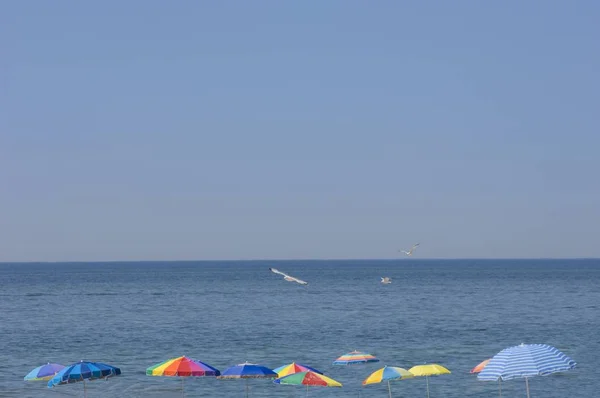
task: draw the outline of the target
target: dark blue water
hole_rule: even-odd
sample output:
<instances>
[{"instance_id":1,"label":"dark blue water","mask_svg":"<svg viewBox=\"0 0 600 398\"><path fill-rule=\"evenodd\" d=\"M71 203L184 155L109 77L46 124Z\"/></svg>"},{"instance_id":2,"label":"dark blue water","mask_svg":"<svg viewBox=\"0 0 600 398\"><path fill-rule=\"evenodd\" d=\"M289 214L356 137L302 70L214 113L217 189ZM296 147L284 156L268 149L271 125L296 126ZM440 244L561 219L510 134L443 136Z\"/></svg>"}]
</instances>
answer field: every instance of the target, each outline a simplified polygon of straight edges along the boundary
<instances>
[{"instance_id":1,"label":"dark blue water","mask_svg":"<svg viewBox=\"0 0 600 398\"><path fill-rule=\"evenodd\" d=\"M438 363L450 369L453 374L430 378L431 397L497 397L497 384L478 381L468 370L504 348L522 343L544 343L553 345L578 362L578 367L571 372L530 379L532 397L597 397L600 390L600 378L595 370L600 369L600 260L455 260L449 261L405 260L398 261L206 262L164 263L0 264L0 397L25 397L82 396L82 383L47 389L45 383L25 383L22 378L34 367L50 361L66 364L82 360L101 361L122 368L122 376L88 383L88 397L181 397L180 379L144 376L146 367L183 354L222 369L247 360L273 368L295 361L317 368L344 384L343 388L313 388L310 397L387 397L387 385L360 386L363 379L384 364L408 368L419 363ZM244 393L244 381L188 378L185 383L187 397L241 397ZM262 380L250 381L251 397L304 397L303 387L281 386ZM380 363L347 367L332 366L333 359L353 349L368 351L381 359ZM392 383L394 395L406 397L425 397L425 379L417 378ZM504 397L526 397L524 380L503 382ZM290 283L269 272L271 266L310 282L307 287ZM392 285L380 285L380 276L392 276Z\"/></svg>"}]
</instances>

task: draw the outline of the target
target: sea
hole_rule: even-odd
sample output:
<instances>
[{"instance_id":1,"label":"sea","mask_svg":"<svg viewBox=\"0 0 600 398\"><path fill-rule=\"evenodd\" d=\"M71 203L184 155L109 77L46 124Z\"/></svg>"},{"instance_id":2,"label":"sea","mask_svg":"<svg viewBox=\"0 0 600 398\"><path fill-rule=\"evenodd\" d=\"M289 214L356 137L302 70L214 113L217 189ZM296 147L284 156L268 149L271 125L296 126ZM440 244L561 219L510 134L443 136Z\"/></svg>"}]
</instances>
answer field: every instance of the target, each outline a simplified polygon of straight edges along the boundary
<instances>
[{"instance_id":1,"label":"sea","mask_svg":"<svg viewBox=\"0 0 600 398\"><path fill-rule=\"evenodd\" d=\"M246 381L198 377L179 378L145 376L146 369L165 360L183 355L209 364L221 370L246 361L274 368L293 362L307 365L342 383L343 387L284 386L259 378L247 382L250 397L388 397L388 384L361 385L364 379L385 365L407 368L420 364L437 363L449 369L452 374L390 382L393 397L425 397L428 381L431 398L498 397L498 382L481 382L469 371L482 361L513 345L539 343L553 345L578 363L572 371L529 379L531 398L600 397L600 260L429 260L409 258L399 260L131 262L47 263L0 263L0 397L83 397L83 382L49 388L46 382L24 382L23 377L36 366L50 362L66 365L83 360L106 363L121 368L121 376L86 383L88 397L203 397L245 397ZM375 355L381 362L334 367L333 360L354 349ZM525 379L515 379L502 382L502 397L526 397ZM308 282L306 286L287 281L268 270L271 266ZM379 283L384 276L392 278L392 284Z\"/></svg>"}]
</instances>

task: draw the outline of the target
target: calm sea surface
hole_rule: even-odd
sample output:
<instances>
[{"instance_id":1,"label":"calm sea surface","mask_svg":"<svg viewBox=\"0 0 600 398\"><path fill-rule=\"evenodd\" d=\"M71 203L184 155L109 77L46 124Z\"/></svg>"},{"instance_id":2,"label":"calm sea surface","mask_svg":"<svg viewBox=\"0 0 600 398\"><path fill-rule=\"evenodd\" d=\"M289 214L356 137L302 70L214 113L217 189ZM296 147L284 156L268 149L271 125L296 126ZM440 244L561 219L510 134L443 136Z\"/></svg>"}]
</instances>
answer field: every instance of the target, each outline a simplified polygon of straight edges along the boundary
<instances>
[{"instance_id":1,"label":"calm sea surface","mask_svg":"<svg viewBox=\"0 0 600 398\"><path fill-rule=\"evenodd\" d=\"M600 260L406 260L390 261L294 261L139 263L0 264L0 397L38 397L83 396L82 383L48 389L45 383L24 383L23 378L33 367L49 362L68 364L81 360L104 362L121 368L123 375L107 380L88 383L88 397L181 397L181 382L176 378L145 376L145 368L181 354L206 362L221 370L245 360L274 368L294 361L317 368L343 384L343 388L312 388L310 397L387 397L387 385L360 386L363 379L385 364L407 368L422 363L438 363L450 369L453 374L430 378L431 397L497 397L497 383L479 382L468 370L507 347L523 343L546 343L557 347L579 364L572 372L530 379L531 397L599 397L600 385ZM186 378L185 387L186 397L244 397L244 381ZM306 393L302 387L280 386L264 379L249 382L252 397L301 397ZM344 367L331 365L337 357L356 348L378 356L380 363ZM394 396L425 397L425 378L391 382ZM525 397L525 382L519 379L503 382L503 397ZM288 282L268 271L271 266L310 282L307 287ZM380 284L382 275L394 279L391 285Z\"/></svg>"}]
</instances>

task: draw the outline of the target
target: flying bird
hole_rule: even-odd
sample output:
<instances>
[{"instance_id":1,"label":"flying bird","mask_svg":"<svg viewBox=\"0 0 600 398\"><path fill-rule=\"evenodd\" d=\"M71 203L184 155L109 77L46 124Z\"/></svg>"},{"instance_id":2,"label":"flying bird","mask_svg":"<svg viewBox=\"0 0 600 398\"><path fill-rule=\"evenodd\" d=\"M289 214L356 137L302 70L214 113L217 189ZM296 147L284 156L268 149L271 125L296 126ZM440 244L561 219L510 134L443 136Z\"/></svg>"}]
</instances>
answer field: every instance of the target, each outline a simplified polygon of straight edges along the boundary
<instances>
[{"instance_id":1,"label":"flying bird","mask_svg":"<svg viewBox=\"0 0 600 398\"><path fill-rule=\"evenodd\" d=\"M412 246L412 248L408 251L402 250L398 250L401 252L407 255L408 256L412 256L413 252L420 244L421 243L417 243Z\"/></svg>"},{"instance_id":2,"label":"flying bird","mask_svg":"<svg viewBox=\"0 0 600 398\"><path fill-rule=\"evenodd\" d=\"M276 274L278 274L284 276L284 280L285 280L289 282L295 282L302 285L306 285L309 283L291 276L274 268L269 268L270 271Z\"/></svg>"},{"instance_id":3,"label":"flying bird","mask_svg":"<svg viewBox=\"0 0 600 398\"><path fill-rule=\"evenodd\" d=\"M381 283L384 284L390 284L392 283L391 278L387 277L382 277L381 279Z\"/></svg>"}]
</instances>

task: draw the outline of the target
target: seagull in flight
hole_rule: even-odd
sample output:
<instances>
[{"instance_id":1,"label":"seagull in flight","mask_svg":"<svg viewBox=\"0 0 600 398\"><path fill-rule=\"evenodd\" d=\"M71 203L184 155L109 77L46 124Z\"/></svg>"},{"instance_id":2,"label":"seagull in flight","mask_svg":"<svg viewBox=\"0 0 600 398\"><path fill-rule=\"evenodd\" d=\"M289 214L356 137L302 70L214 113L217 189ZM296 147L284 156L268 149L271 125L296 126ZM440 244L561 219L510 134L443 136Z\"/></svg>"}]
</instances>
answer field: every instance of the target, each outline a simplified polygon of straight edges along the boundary
<instances>
[{"instance_id":1,"label":"seagull in flight","mask_svg":"<svg viewBox=\"0 0 600 398\"><path fill-rule=\"evenodd\" d=\"M392 283L391 278L387 277L381 277L381 283L384 284L390 284Z\"/></svg>"},{"instance_id":2,"label":"seagull in flight","mask_svg":"<svg viewBox=\"0 0 600 398\"><path fill-rule=\"evenodd\" d=\"M291 276L274 268L269 268L270 271L276 274L278 274L284 276L284 280L285 280L289 282L295 282L302 285L306 285L309 283Z\"/></svg>"},{"instance_id":3,"label":"seagull in flight","mask_svg":"<svg viewBox=\"0 0 600 398\"><path fill-rule=\"evenodd\" d=\"M407 255L408 256L412 256L413 252L420 244L421 243L417 243L412 246L412 248L408 251L402 250L398 250L401 252Z\"/></svg>"}]
</instances>

